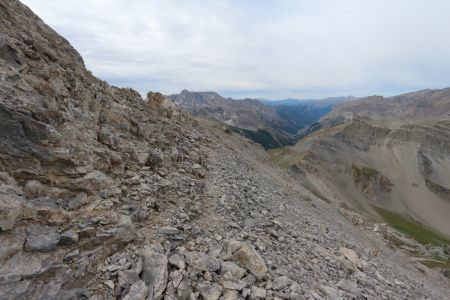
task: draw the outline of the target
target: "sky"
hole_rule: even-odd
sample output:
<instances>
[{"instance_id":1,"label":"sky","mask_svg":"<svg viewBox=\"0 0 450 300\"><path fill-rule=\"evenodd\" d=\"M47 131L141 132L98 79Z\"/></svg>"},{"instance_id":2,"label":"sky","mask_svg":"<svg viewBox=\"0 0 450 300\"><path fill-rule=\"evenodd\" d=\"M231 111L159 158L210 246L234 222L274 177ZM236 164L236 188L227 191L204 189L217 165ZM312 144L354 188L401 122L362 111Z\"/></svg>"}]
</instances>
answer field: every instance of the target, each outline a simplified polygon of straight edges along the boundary
<instances>
[{"instance_id":1,"label":"sky","mask_svg":"<svg viewBox=\"0 0 450 300\"><path fill-rule=\"evenodd\" d=\"M429 88L441 88L450 86L450 0L216 0L212 1L196 0L21 0L50 26L65 37L83 56L86 66L97 76L115 86L134 88L144 95L150 90L170 94L178 93L183 89L194 91L215 91L225 96L240 98L248 97L272 99L299 98L303 99L350 95L361 96L377 94L387 96Z\"/></svg>"}]
</instances>

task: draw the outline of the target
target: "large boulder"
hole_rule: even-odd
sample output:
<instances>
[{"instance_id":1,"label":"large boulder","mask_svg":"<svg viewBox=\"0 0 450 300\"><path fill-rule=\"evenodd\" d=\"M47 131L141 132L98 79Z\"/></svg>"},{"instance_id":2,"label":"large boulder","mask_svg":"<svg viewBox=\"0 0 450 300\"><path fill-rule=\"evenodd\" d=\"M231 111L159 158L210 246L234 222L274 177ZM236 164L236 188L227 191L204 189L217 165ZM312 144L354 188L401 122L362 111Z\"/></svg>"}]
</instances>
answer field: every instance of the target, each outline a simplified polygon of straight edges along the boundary
<instances>
[{"instance_id":1,"label":"large boulder","mask_svg":"<svg viewBox=\"0 0 450 300\"><path fill-rule=\"evenodd\" d=\"M145 249L142 254L143 260L142 279L148 287L149 293L153 295L154 299L162 299L164 290L166 289L168 278L168 261L167 257L163 254L158 253L150 249Z\"/></svg>"},{"instance_id":2,"label":"large boulder","mask_svg":"<svg viewBox=\"0 0 450 300\"><path fill-rule=\"evenodd\" d=\"M258 280L262 280L265 276L268 270L266 265L263 259L260 255L250 244L245 242L246 243L242 243L240 249L233 254L233 259L239 263L242 267L246 269L254 275Z\"/></svg>"}]
</instances>

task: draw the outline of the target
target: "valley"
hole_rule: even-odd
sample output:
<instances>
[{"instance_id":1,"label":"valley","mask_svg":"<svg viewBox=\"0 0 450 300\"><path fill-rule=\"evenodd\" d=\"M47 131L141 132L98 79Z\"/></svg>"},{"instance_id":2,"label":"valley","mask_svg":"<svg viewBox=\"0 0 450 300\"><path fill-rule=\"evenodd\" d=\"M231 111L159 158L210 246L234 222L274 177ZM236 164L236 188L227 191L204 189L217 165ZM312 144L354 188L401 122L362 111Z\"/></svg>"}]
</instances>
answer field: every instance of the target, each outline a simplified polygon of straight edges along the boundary
<instances>
[{"instance_id":1,"label":"valley","mask_svg":"<svg viewBox=\"0 0 450 300\"><path fill-rule=\"evenodd\" d=\"M233 100L212 92L189 92L165 96L149 84L146 96L134 89L116 87L92 74L77 49L19 0L0 1L0 299L187 300L293 299L447 299L450 288L450 114L449 89L422 91L390 98L367 98L339 97L310 101L284 100L277 104L253 99Z\"/></svg>"}]
</instances>

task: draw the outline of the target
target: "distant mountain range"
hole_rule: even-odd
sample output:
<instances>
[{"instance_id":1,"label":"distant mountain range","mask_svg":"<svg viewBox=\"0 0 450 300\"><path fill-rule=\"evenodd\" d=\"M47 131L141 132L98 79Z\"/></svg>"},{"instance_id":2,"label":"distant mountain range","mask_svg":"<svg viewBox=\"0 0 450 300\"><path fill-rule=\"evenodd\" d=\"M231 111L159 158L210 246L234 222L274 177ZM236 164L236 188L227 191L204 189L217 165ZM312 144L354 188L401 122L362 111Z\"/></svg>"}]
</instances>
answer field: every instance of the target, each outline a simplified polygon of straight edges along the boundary
<instances>
[{"instance_id":1,"label":"distant mountain range","mask_svg":"<svg viewBox=\"0 0 450 300\"><path fill-rule=\"evenodd\" d=\"M209 118L219 121L228 126L233 130L242 134L260 144L266 149L275 148L295 143L297 139L297 134L299 130L316 122L323 116L331 111L337 104L354 99L354 97L341 97L329 98L321 100L310 100L288 99L276 101L261 99L245 99L239 100L223 97L215 92L192 92L185 90L178 94L168 96L171 100L190 112L195 116Z\"/></svg>"}]
</instances>

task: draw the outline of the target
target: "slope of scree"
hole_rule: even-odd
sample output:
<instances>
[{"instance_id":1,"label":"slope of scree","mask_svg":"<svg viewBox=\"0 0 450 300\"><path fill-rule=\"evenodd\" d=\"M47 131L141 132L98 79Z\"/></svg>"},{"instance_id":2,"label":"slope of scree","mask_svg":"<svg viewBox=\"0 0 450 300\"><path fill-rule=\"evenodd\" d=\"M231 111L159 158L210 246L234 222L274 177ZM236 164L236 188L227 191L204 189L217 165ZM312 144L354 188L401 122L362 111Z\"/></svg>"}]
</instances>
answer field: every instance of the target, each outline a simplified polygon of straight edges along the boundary
<instances>
[{"instance_id":1,"label":"slope of scree","mask_svg":"<svg viewBox=\"0 0 450 300\"><path fill-rule=\"evenodd\" d=\"M422 298L445 299L450 286L444 277L387 248L380 237L362 227L356 228L339 214L336 208L313 196L272 165L263 149L237 135L224 132L219 125L203 120L196 120L174 106L158 93L149 93L146 102L133 90L115 88L95 78L86 70L79 54L63 39L18 1L10 0L0 2L0 299L277 299Z\"/></svg>"}]
</instances>

